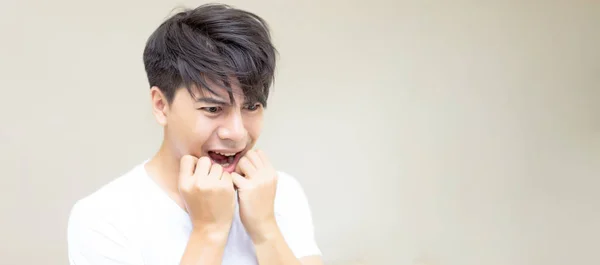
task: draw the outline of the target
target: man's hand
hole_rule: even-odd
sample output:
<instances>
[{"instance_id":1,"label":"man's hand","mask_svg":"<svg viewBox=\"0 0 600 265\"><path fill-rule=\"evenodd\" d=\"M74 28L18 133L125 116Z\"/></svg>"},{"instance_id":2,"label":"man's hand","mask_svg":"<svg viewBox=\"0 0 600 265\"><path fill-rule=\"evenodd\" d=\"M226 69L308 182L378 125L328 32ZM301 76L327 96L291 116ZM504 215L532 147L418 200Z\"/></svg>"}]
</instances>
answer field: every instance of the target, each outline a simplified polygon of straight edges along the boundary
<instances>
[{"instance_id":1,"label":"man's hand","mask_svg":"<svg viewBox=\"0 0 600 265\"><path fill-rule=\"evenodd\" d=\"M240 218L246 230L250 236L255 247L258 264L263 265L322 265L319 257L305 257L301 260L297 259L285 240L282 233L277 224L274 212L274 204L277 187L278 178L277 173L263 152L259 150L255 151L250 150L242 157L236 167L236 173L232 173L232 177L234 184L237 188L240 208Z\"/></svg>"},{"instance_id":2,"label":"man's hand","mask_svg":"<svg viewBox=\"0 0 600 265\"><path fill-rule=\"evenodd\" d=\"M259 151L250 150L239 161L236 168L236 173L231 174L234 184L237 188L238 194L241 220L246 230L255 244L259 244L263 242L278 231L274 213L274 203L277 186L277 173L263 152Z\"/></svg>"},{"instance_id":3,"label":"man's hand","mask_svg":"<svg viewBox=\"0 0 600 265\"><path fill-rule=\"evenodd\" d=\"M180 162L179 190L184 200L187 211L191 219L193 227L188 243L180 262L181 265L196 264L221 264L224 251L235 210L235 194L231 175L223 171L222 165L216 164L211 164L211 160L207 157L202 157L198 160L195 156L185 155Z\"/></svg>"},{"instance_id":4,"label":"man's hand","mask_svg":"<svg viewBox=\"0 0 600 265\"><path fill-rule=\"evenodd\" d=\"M235 207L235 195L233 183L230 174L223 172L222 166L216 163L211 165L211 160L207 157L202 157L199 159L193 156L187 155L181 158L179 182L179 190L183 198L195 232L200 232L207 235L227 238L233 219Z\"/></svg>"}]
</instances>

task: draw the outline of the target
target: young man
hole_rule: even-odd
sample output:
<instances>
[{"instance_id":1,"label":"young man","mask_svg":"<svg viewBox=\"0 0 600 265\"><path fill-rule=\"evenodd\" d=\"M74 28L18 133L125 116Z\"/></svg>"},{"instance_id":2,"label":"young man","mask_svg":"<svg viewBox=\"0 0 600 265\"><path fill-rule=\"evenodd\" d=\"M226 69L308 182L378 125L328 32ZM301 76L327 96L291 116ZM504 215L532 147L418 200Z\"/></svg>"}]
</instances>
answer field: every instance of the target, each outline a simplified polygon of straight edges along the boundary
<instances>
[{"instance_id":1,"label":"young man","mask_svg":"<svg viewBox=\"0 0 600 265\"><path fill-rule=\"evenodd\" d=\"M298 182L289 175L275 170L265 153L252 148L261 132L263 115L274 73L276 54L265 22L254 14L222 5L204 5L195 9L180 12L164 22L148 39L144 52L144 62L150 85L151 102L154 116L164 129L164 141L155 156L142 163L92 194L80 200L73 207L68 224L68 252L71 265L96 265L233 264L237 265L254 264L266 265L273 264L315 265L322 264L319 247L315 244L311 212L304 193Z\"/></svg>"}]
</instances>

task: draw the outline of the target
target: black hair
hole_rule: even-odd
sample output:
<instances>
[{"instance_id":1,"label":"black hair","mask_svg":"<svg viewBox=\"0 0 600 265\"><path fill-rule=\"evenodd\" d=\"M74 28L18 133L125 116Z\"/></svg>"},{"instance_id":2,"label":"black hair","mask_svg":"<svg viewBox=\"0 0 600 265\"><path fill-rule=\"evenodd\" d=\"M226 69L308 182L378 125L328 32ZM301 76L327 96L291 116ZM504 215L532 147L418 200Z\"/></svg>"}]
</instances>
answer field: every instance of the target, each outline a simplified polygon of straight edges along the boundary
<instances>
[{"instance_id":1,"label":"black hair","mask_svg":"<svg viewBox=\"0 0 600 265\"><path fill-rule=\"evenodd\" d=\"M185 86L190 94L194 95L193 88L203 88L214 94L215 90L207 85L206 80L210 80L227 90L233 102L232 90L230 82L232 77L237 79L246 99L251 102L259 102L265 106L269 94L269 90L273 82L277 51L272 43L268 25L262 18L252 13L222 4L205 4L193 9L186 9L175 14L161 24L151 35L147 41L143 54L143 60L150 87L156 86L160 89L167 99L171 103L177 90Z\"/></svg>"}]
</instances>

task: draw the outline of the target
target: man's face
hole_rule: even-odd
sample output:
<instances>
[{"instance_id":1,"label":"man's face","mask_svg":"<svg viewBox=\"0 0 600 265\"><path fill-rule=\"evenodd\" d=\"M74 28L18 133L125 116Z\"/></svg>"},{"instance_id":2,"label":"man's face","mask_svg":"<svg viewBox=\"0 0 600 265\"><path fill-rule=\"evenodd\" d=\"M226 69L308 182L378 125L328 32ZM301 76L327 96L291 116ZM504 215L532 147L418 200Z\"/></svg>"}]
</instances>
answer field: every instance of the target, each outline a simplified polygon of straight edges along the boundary
<instances>
[{"instance_id":1,"label":"man's face","mask_svg":"<svg viewBox=\"0 0 600 265\"><path fill-rule=\"evenodd\" d=\"M263 112L263 106L257 102L247 102L239 86L232 84L234 101L232 102L229 94L226 90L215 85L209 81L208 83L216 94L203 90L195 92L193 97L186 89L178 89L171 104L163 108L165 114L163 123L165 127L165 137L170 147L178 157L188 154L198 157L207 156L215 163L221 164L226 172L233 172L240 158L253 147L262 130Z\"/></svg>"}]
</instances>

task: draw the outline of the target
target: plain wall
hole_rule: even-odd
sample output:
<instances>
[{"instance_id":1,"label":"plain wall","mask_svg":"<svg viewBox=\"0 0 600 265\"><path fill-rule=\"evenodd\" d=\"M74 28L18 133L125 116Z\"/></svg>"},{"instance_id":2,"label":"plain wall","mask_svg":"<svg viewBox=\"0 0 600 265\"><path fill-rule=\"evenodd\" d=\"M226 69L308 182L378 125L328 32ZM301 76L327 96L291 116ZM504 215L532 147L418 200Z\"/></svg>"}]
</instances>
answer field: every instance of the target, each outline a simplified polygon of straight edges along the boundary
<instances>
[{"instance_id":1,"label":"plain wall","mask_svg":"<svg viewBox=\"0 0 600 265\"><path fill-rule=\"evenodd\" d=\"M600 208L600 7L599 1L277 1L237 1L226 2L256 13L268 20L280 55L277 77L260 143L279 168L297 177L304 187L313 208L318 242L328 262L361 261L365 264L508 265L599 264ZM1 0L0 5L0 77L2 93L0 132L0 264L67 264L66 239L67 216L73 203L152 155L163 137L150 112L149 91L142 63L142 51L148 35L178 6L196 6L204 1L31 1Z\"/></svg>"}]
</instances>

